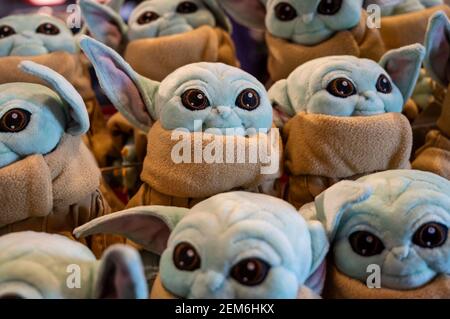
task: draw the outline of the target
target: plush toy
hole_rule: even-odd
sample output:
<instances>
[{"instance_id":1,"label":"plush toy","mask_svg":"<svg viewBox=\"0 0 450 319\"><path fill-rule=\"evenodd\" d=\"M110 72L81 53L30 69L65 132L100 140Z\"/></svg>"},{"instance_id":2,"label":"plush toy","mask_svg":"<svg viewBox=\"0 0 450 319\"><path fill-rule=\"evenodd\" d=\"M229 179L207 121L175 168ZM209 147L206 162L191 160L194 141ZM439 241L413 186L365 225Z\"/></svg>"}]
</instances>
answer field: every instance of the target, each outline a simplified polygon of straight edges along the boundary
<instances>
[{"instance_id":1,"label":"plush toy","mask_svg":"<svg viewBox=\"0 0 450 319\"><path fill-rule=\"evenodd\" d=\"M308 219L322 222L327 232L331 245L332 257L325 286L324 297L339 298L363 298L367 299L380 298L408 299L413 298L450 298L450 242L448 238L448 229L450 225L450 181L431 173L411 170L394 170L367 176L356 181L343 181L330 188L316 198L315 202L304 206L299 212Z\"/></svg>"},{"instance_id":2,"label":"plush toy","mask_svg":"<svg viewBox=\"0 0 450 319\"><path fill-rule=\"evenodd\" d=\"M76 42L76 38L68 28L64 21L52 16L40 14L11 15L0 19L0 67L2 71L0 77L0 84L15 82L27 82L41 84L34 77L26 76L18 70L18 65L25 60L30 60L49 67L62 75L73 85L83 98L87 107L91 125L90 129L84 139L85 143L89 146L101 166L105 166L109 157L118 155L118 151L113 148L111 135L106 126L106 122L91 85L88 62L81 56Z\"/></svg>"},{"instance_id":3,"label":"plush toy","mask_svg":"<svg viewBox=\"0 0 450 319\"><path fill-rule=\"evenodd\" d=\"M416 158L412 164L415 169L430 171L446 178L450 180L450 94L447 93L443 106L442 112L437 123L438 129L430 132L427 137L426 143L416 154ZM426 39L427 54L425 60L425 65L429 74L440 84L444 87L448 86L450 82L450 70L449 66L450 52L450 21L444 12L438 12L431 18L428 29Z\"/></svg>"},{"instance_id":4,"label":"plush toy","mask_svg":"<svg viewBox=\"0 0 450 319\"><path fill-rule=\"evenodd\" d=\"M259 190L273 184L275 179L280 175L279 168L281 141L277 130L272 128L272 109L265 87L249 74L236 68L220 63L196 63L181 68L171 74L162 82L152 81L137 74L115 51L92 39L85 37L81 42L82 49L93 63L102 87L109 98L121 113L133 124L141 130L148 132L148 149L141 178L144 183L137 195L130 201L129 207L145 205L169 205L189 207L201 200L219 193L236 189Z\"/></svg>"},{"instance_id":5,"label":"plush toy","mask_svg":"<svg viewBox=\"0 0 450 319\"><path fill-rule=\"evenodd\" d=\"M313 295L304 284L312 274L322 271L323 262L328 250L328 244L324 230L319 222L307 223L291 205L279 199L265 195L242 192L231 192L214 196L198 204L190 210L182 208L157 206L139 207L114 214L106 218L100 218L78 228L74 232L78 237L100 233L115 233L124 235L141 244L147 249L162 254L159 277L152 291L153 298L288 298Z\"/></svg>"},{"instance_id":6,"label":"plush toy","mask_svg":"<svg viewBox=\"0 0 450 319\"><path fill-rule=\"evenodd\" d=\"M276 109L287 115L289 119L283 129L285 140L285 155L287 172L290 176L288 198L290 203L298 208L314 199L318 194L337 181L384 170L409 167L409 160L412 145L412 134L409 122L400 112L405 101L410 97L417 79L425 52L423 47L418 44L386 53L378 64L371 60L358 58L351 56L334 56L313 60L297 68L287 79L278 82L269 90L269 95Z\"/></svg>"},{"instance_id":7,"label":"plush toy","mask_svg":"<svg viewBox=\"0 0 450 319\"><path fill-rule=\"evenodd\" d=\"M0 199L2 206L0 217L0 235L23 230L41 231L71 235L73 228L109 212L108 204L104 200L99 190L101 175L94 158L81 140L81 135L89 130L89 119L83 100L72 85L60 75L49 68L30 61L23 61L20 66L22 72L36 77L45 82L47 86L21 82L0 85L0 180ZM97 254L107 246L106 239L97 238L87 242Z\"/></svg>"},{"instance_id":8,"label":"plush toy","mask_svg":"<svg viewBox=\"0 0 450 319\"><path fill-rule=\"evenodd\" d=\"M0 237L0 299L91 299L95 298L122 299L146 299L148 295L145 279L140 258L136 251L129 247L121 245L113 246L106 251L101 259L97 260L90 250L83 245L59 235L33 232L19 232Z\"/></svg>"},{"instance_id":9,"label":"plush toy","mask_svg":"<svg viewBox=\"0 0 450 319\"><path fill-rule=\"evenodd\" d=\"M443 0L365 0L365 7L376 4L380 6L382 15L385 16L389 16L402 14L419 11L428 8L445 4Z\"/></svg>"},{"instance_id":10,"label":"plush toy","mask_svg":"<svg viewBox=\"0 0 450 319\"><path fill-rule=\"evenodd\" d=\"M135 71L146 77L160 81L178 68L194 62L222 62L234 66L238 66L234 45L229 34L231 30L231 24L226 16L215 0L149 0L141 2L133 11L126 25L118 12L109 6L100 4L94 0L81 0L80 5L84 18L93 37L120 52Z\"/></svg>"}]
</instances>

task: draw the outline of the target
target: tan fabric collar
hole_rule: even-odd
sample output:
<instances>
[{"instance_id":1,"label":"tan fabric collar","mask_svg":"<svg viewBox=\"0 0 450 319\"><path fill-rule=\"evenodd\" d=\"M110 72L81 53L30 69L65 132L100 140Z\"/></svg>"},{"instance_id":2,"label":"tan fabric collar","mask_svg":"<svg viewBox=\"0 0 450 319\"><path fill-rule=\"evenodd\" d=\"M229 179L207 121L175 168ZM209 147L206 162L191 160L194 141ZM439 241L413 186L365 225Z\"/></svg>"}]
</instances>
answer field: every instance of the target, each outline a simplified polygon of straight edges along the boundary
<instances>
[{"instance_id":1,"label":"tan fabric collar","mask_svg":"<svg viewBox=\"0 0 450 319\"><path fill-rule=\"evenodd\" d=\"M87 64L80 54L71 54L64 52L56 52L39 56L26 57L10 56L0 58L0 84L18 82L39 83L37 84L47 85L45 82L31 75L25 73L18 69L18 65L23 61L30 60L48 67L65 77L77 90L83 98L85 100L91 99L95 97L95 94L91 87L91 82Z\"/></svg>"},{"instance_id":2,"label":"tan fabric collar","mask_svg":"<svg viewBox=\"0 0 450 319\"><path fill-rule=\"evenodd\" d=\"M0 189L2 208L0 219L0 227L7 225L32 217L41 217L49 215L54 209L72 205L82 200L92 193L99 187L100 179L100 172L91 154L79 137L73 137L66 134L61 141L58 147L51 153L45 156L39 155L32 155L20 161L0 169Z\"/></svg>"},{"instance_id":3,"label":"tan fabric collar","mask_svg":"<svg viewBox=\"0 0 450 319\"><path fill-rule=\"evenodd\" d=\"M164 130L160 123L156 121L148 135L148 147L141 178L146 183L152 188L166 195L185 198L204 198L235 189L246 189L255 187L276 179L280 174L280 167L276 164L276 172L272 174L261 174L262 169L268 166L258 157L254 163L248 163L248 157L245 163L216 163L208 164L203 161L199 163L194 163L194 151L198 148L205 150L212 142L223 147L223 154L232 155L235 159L238 152L243 151L248 155L251 148L261 149L266 148L269 154L275 154L282 155L280 137L277 129L272 129L270 134L259 134L254 137L237 137L227 139L233 141L234 147L228 146L224 136L198 133L182 133L179 139L171 140L172 131ZM181 138L185 141L189 141L191 146L188 155L193 163L174 163L171 156L175 145L179 145ZM201 147L195 146L195 141L199 141L198 145L202 143Z\"/></svg>"},{"instance_id":4,"label":"tan fabric collar","mask_svg":"<svg viewBox=\"0 0 450 319\"><path fill-rule=\"evenodd\" d=\"M287 123L283 131L286 141L286 167L291 175L313 175L339 179L391 169L409 168L409 161L412 145L412 131L408 120L402 114L390 113L376 116L360 117L339 117L314 114L301 114L297 115Z\"/></svg>"},{"instance_id":5,"label":"tan fabric collar","mask_svg":"<svg viewBox=\"0 0 450 319\"><path fill-rule=\"evenodd\" d=\"M445 275L439 276L431 282L424 286L416 289L408 290L394 290L385 288L375 289L369 289L366 285L359 281L346 276L337 270L336 267L329 267L324 296L325 298L342 299L430 299L450 299L450 277Z\"/></svg>"}]
</instances>

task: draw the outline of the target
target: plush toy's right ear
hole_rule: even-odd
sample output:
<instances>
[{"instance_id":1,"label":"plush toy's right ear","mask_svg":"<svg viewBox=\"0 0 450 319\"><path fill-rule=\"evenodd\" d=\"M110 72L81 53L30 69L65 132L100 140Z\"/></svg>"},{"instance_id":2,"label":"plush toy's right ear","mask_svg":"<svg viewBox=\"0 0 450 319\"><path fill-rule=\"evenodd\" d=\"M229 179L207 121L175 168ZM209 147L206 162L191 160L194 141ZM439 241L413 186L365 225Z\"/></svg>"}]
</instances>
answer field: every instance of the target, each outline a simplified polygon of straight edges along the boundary
<instances>
[{"instance_id":1,"label":"plush toy's right ear","mask_svg":"<svg viewBox=\"0 0 450 319\"><path fill-rule=\"evenodd\" d=\"M288 93L288 83L286 79L278 81L270 88L268 92L270 101L272 105L277 111L281 112L283 116L292 117L294 116L296 112L293 107L290 99Z\"/></svg>"},{"instance_id":2,"label":"plush toy's right ear","mask_svg":"<svg viewBox=\"0 0 450 319\"><path fill-rule=\"evenodd\" d=\"M220 3L231 17L239 23L247 27L261 30L265 30L265 21L266 9L265 5L268 0L221 0Z\"/></svg>"},{"instance_id":3,"label":"plush toy's right ear","mask_svg":"<svg viewBox=\"0 0 450 319\"><path fill-rule=\"evenodd\" d=\"M127 26L120 16L119 11L121 4L122 6L124 0L114 1L109 5L102 4L94 0L79 0L79 3L82 15L89 31L93 37L101 42L118 51L122 51L127 41L126 38Z\"/></svg>"},{"instance_id":4,"label":"plush toy's right ear","mask_svg":"<svg viewBox=\"0 0 450 319\"><path fill-rule=\"evenodd\" d=\"M128 120L134 125L147 133L153 122L157 119L154 100L159 88L159 82L149 80L141 76L134 71L129 64L125 62L119 54L105 45L93 39L82 35L80 43L82 49L92 63L98 77L101 86L106 95L114 105L123 115Z\"/></svg>"},{"instance_id":5,"label":"plush toy's right ear","mask_svg":"<svg viewBox=\"0 0 450 319\"><path fill-rule=\"evenodd\" d=\"M73 233L78 238L84 237L96 234L113 234L125 236L134 242L141 245L147 250L160 255L165 250L170 233L180 220L186 215L189 210L184 208L171 207L165 206L142 206L103 216L94 220L75 229Z\"/></svg>"},{"instance_id":6,"label":"plush toy's right ear","mask_svg":"<svg viewBox=\"0 0 450 319\"><path fill-rule=\"evenodd\" d=\"M445 87L447 87L450 83L450 22L444 11L438 11L430 19L426 35L425 44L427 50L424 63L427 70L431 77Z\"/></svg>"}]
</instances>

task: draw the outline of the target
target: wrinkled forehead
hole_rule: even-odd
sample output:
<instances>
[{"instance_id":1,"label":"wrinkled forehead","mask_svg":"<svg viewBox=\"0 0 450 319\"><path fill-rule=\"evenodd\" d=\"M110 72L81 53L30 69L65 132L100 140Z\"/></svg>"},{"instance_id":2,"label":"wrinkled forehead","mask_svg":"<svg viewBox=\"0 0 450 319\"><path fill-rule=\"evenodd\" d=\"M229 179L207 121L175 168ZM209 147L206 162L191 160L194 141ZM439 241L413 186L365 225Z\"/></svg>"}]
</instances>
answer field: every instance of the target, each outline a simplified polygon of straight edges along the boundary
<instances>
[{"instance_id":1,"label":"wrinkled forehead","mask_svg":"<svg viewBox=\"0 0 450 319\"><path fill-rule=\"evenodd\" d=\"M133 18L136 13L141 13L147 11L153 11L161 15L162 14L170 12L174 12L179 4L184 1L180 0L148 0L141 3L137 6L133 12ZM202 0L189 0L196 4L200 8L204 7Z\"/></svg>"},{"instance_id":2,"label":"wrinkled forehead","mask_svg":"<svg viewBox=\"0 0 450 319\"><path fill-rule=\"evenodd\" d=\"M20 100L32 102L38 102L47 101L51 100L60 104L63 103L60 97L53 91L47 87L42 85L29 83L11 83L0 85L0 108L2 104L12 100Z\"/></svg>"},{"instance_id":3,"label":"wrinkled forehead","mask_svg":"<svg viewBox=\"0 0 450 319\"><path fill-rule=\"evenodd\" d=\"M0 26L7 25L14 28L16 32L27 31L35 31L37 27L44 23L51 23L55 25L59 28L61 32L71 33L71 32L64 22L64 21L55 17L47 15L39 14L31 14L27 15L16 15L8 16L4 18L0 19Z\"/></svg>"}]
</instances>

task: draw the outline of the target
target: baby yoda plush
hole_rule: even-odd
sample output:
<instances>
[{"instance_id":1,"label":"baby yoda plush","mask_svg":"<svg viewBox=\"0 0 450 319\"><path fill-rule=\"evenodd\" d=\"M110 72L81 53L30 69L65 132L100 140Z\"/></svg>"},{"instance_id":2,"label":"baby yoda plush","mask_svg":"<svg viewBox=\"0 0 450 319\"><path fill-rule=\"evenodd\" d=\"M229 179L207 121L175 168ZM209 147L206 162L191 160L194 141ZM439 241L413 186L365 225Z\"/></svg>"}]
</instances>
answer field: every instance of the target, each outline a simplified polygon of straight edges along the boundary
<instances>
[{"instance_id":1,"label":"baby yoda plush","mask_svg":"<svg viewBox=\"0 0 450 319\"><path fill-rule=\"evenodd\" d=\"M155 80L160 81L178 68L191 63L200 62L222 62L234 66L238 65L234 46L230 36L231 24L216 0L148 0L141 2L133 11L126 25L118 12L109 6L100 4L94 0L80 0L80 5L84 18L93 37L123 54L125 59L139 74Z\"/></svg>"},{"instance_id":2,"label":"baby yoda plush","mask_svg":"<svg viewBox=\"0 0 450 319\"><path fill-rule=\"evenodd\" d=\"M64 76L76 89L84 99L91 123L91 127L84 139L87 145L92 149L95 156L101 166L105 166L108 157L115 155L110 134L106 127L106 123L92 87L88 64L80 54L75 37L63 21L55 17L41 14L11 15L0 19L0 67L2 71L0 75L0 84L15 82L26 82L44 84L31 76L26 76L18 70L18 65L25 60L30 60L49 67Z\"/></svg>"},{"instance_id":3,"label":"baby yoda plush","mask_svg":"<svg viewBox=\"0 0 450 319\"><path fill-rule=\"evenodd\" d=\"M160 273L152 291L152 298L235 298L244 299L313 297L313 292L304 285L312 274L322 270L323 261L328 249L328 244L324 230L320 223L315 221L307 223L291 205L279 199L265 195L241 192L232 192L214 196L198 204L190 210L173 207L150 206L138 207L114 214L106 218L100 218L78 228L74 233L78 236L106 233L122 234L141 244L148 250L162 254L160 265Z\"/></svg>"},{"instance_id":4,"label":"baby yoda plush","mask_svg":"<svg viewBox=\"0 0 450 319\"><path fill-rule=\"evenodd\" d=\"M72 85L60 75L49 68L30 61L23 61L20 66L22 72L32 75L47 83L47 86L21 82L0 85L0 181L0 201L2 205L0 217L0 235L23 230L46 231L44 232L70 234L75 227L108 212L109 208L99 190L101 174L93 157L87 148L81 141L81 135L89 130L89 119L83 100ZM105 237L86 242L98 253L107 245Z\"/></svg>"},{"instance_id":5,"label":"baby yoda plush","mask_svg":"<svg viewBox=\"0 0 450 319\"><path fill-rule=\"evenodd\" d=\"M437 124L438 130L430 131L427 137L426 144L416 153L416 158L413 162L413 167L417 169L429 171L450 179L450 94L447 93L443 106L442 112ZM425 43L427 48L427 53L425 59L425 65L428 73L443 87L447 87L450 83L450 69L449 65L450 53L450 21L444 12L437 12L430 20Z\"/></svg>"},{"instance_id":6,"label":"baby yoda plush","mask_svg":"<svg viewBox=\"0 0 450 319\"><path fill-rule=\"evenodd\" d=\"M29 231L10 234L0 237L0 299L96 299L101 298L116 299L146 299L148 295L142 264L138 253L130 247L122 245L111 246L104 254L101 259L97 260L90 250L83 245L60 235L34 232Z\"/></svg>"},{"instance_id":7,"label":"baby yoda plush","mask_svg":"<svg viewBox=\"0 0 450 319\"><path fill-rule=\"evenodd\" d=\"M148 147L141 178L144 183L137 195L130 201L129 207L145 205L170 205L188 207L207 197L227 191L238 189L257 189L272 184L279 175L280 147L280 138L277 130L272 129L272 109L265 87L251 75L239 69L220 63L194 63L178 69L161 82L152 81L137 74L116 52L95 40L85 37L81 42L81 47L93 64L103 89L116 108L135 126L148 133Z\"/></svg>"},{"instance_id":8,"label":"baby yoda plush","mask_svg":"<svg viewBox=\"0 0 450 319\"><path fill-rule=\"evenodd\" d=\"M442 177L426 172L410 170L394 170L367 176L356 181L343 181L330 188L316 198L315 202L304 206L299 212L311 220L321 221L326 229L331 245L333 263L329 269L325 287L324 297L339 298L393 298L397 299L424 298L450 298L450 243L447 230L450 226L450 182Z\"/></svg>"},{"instance_id":9,"label":"baby yoda plush","mask_svg":"<svg viewBox=\"0 0 450 319\"><path fill-rule=\"evenodd\" d=\"M278 82L268 91L275 108L290 117L283 130L286 143L285 154L287 171L290 176L288 200L298 208L304 204L310 202L320 193L338 180L351 178L383 170L409 167L409 160L412 144L412 132L408 120L400 113L405 102L410 97L417 79L425 52L423 47L418 44L386 53L379 63L366 59L361 59L351 56L335 56L313 60L297 68L287 79Z\"/></svg>"},{"instance_id":10,"label":"baby yoda plush","mask_svg":"<svg viewBox=\"0 0 450 319\"><path fill-rule=\"evenodd\" d=\"M366 0L364 3L366 7L373 5L377 5L381 8L381 12L383 16L389 16L403 14L423 10L434 6L438 6L444 4L444 0Z\"/></svg>"}]
</instances>

